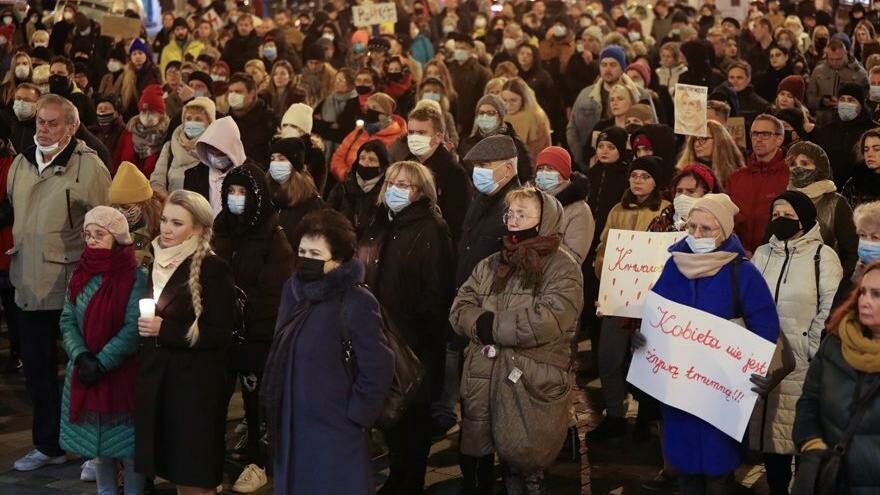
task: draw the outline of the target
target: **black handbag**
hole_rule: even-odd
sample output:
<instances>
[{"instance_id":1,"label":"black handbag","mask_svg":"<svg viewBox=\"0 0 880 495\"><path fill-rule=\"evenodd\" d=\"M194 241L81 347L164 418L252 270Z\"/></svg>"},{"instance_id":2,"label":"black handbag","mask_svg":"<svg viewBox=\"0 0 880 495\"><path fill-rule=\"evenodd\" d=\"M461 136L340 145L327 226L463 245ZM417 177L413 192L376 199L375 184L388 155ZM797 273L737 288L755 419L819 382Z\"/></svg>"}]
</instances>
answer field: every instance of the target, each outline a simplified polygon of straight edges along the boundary
<instances>
[{"instance_id":1,"label":"black handbag","mask_svg":"<svg viewBox=\"0 0 880 495\"><path fill-rule=\"evenodd\" d=\"M395 365L394 374L391 386L385 398L382 410L376 421L376 426L382 429L390 428L398 422L414 399L425 378L426 370L420 360L408 345L402 336L384 307L380 303L381 329L395 358ZM344 363L349 370L352 382L358 375L357 362L345 316L345 300L343 296L342 303L342 324L341 328Z\"/></svg>"},{"instance_id":2,"label":"black handbag","mask_svg":"<svg viewBox=\"0 0 880 495\"><path fill-rule=\"evenodd\" d=\"M824 450L803 452L801 456L791 495L832 495L838 492L838 485L840 478L841 468L850 443L863 418L880 388L880 382L877 382L856 404L848 425L837 444L832 448Z\"/></svg>"}]
</instances>

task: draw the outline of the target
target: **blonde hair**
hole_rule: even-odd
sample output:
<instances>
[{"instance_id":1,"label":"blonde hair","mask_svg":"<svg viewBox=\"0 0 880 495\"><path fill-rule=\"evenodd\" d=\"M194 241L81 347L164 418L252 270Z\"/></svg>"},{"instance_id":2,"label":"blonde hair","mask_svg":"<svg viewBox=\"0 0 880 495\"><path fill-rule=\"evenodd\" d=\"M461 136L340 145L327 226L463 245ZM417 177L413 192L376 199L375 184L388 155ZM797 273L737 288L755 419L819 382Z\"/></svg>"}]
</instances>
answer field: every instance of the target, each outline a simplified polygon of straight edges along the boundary
<instances>
[{"instance_id":1,"label":"blonde hair","mask_svg":"<svg viewBox=\"0 0 880 495\"><path fill-rule=\"evenodd\" d=\"M869 202L864 203L856 207L854 211L854 223L857 229L858 229L867 224L877 227L880 227L880 201Z\"/></svg>"},{"instance_id":2,"label":"blonde hair","mask_svg":"<svg viewBox=\"0 0 880 495\"><path fill-rule=\"evenodd\" d=\"M451 75L447 66L443 60L436 58L426 63L422 71L423 75L427 74L427 69L432 66L438 68L440 73L440 79L443 83L446 89L446 95L449 100L452 101L456 100L457 94L453 85Z\"/></svg>"},{"instance_id":3,"label":"blonde hair","mask_svg":"<svg viewBox=\"0 0 880 495\"><path fill-rule=\"evenodd\" d=\"M713 140L713 148L711 169L715 173L721 184L725 184L729 176L736 170L745 166L745 161L741 152L726 127L714 120L707 120L707 128ZM676 166L677 170L683 168L689 164L699 162L694 149L694 143L696 139L694 136L688 136L684 148Z\"/></svg>"},{"instance_id":4,"label":"blonde hair","mask_svg":"<svg viewBox=\"0 0 880 495\"><path fill-rule=\"evenodd\" d=\"M203 311L200 276L202 264L205 257L211 253L211 241L213 233L213 211L207 200L201 195L195 192L180 189L170 193L164 205L176 205L188 211L192 217L193 224L202 227L200 241L192 257L190 265L190 276L188 282L195 319L187 331L186 338L191 347L198 342L200 332L198 322Z\"/></svg>"},{"instance_id":5,"label":"blonde hair","mask_svg":"<svg viewBox=\"0 0 880 495\"><path fill-rule=\"evenodd\" d=\"M382 205L388 185L392 177L397 177L402 172L406 172L408 178L412 186L417 187L422 195L428 197L431 203L437 205L437 196L435 183L433 173L426 167L420 163L413 161L402 161L391 164L385 173L385 180L378 195L377 204Z\"/></svg>"},{"instance_id":6,"label":"blonde hair","mask_svg":"<svg viewBox=\"0 0 880 495\"><path fill-rule=\"evenodd\" d=\"M278 203L292 207L314 197L318 194L317 187L313 177L306 166L301 172L292 167L290 176L287 180L276 192L275 199Z\"/></svg>"},{"instance_id":7,"label":"blonde hair","mask_svg":"<svg viewBox=\"0 0 880 495\"><path fill-rule=\"evenodd\" d=\"M489 80L486 85L484 91L484 95L493 94L499 97L504 85L508 79L504 77L496 77Z\"/></svg>"},{"instance_id":8,"label":"blonde hair","mask_svg":"<svg viewBox=\"0 0 880 495\"><path fill-rule=\"evenodd\" d=\"M534 186L523 186L512 190L507 193L504 199L506 207L510 207L514 202L533 201L537 203L539 207L539 213L541 210L542 202L539 191Z\"/></svg>"}]
</instances>

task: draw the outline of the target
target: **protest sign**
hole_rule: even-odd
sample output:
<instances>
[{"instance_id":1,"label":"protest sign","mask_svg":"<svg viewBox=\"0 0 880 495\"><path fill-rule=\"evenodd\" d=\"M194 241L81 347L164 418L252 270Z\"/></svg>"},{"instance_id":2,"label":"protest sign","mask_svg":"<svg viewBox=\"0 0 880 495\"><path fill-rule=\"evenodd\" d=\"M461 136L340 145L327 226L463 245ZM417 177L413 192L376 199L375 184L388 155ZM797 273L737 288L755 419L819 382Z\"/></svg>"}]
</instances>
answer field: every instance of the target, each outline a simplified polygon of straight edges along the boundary
<instances>
[{"instance_id":1,"label":"protest sign","mask_svg":"<svg viewBox=\"0 0 880 495\"><path fill-rule=\"evenodd\" d=\"M685 237L685 232L657 233L610 229L607 237L604 260L601 272L597 312L605 316L618 316L640 319L646 297L659 276L669 256L668 247Z\"/></svg>"},{"instance_id":2,"label":"protest sign","mask_svg":"<svg viewBox=\"0 0 880 495\"><path fill-rule=\"evenodd\" d=\"M750 374L767 375L776 345L729 321L699 310L669 300L651 291L646 298L641 330L647 341L646 345L634 352L627 380L663 403L690 413L706 421L737 441L741 441L758 397L751 389Z\"/></svg>"},{"instance_id":3,"label":"protest sign","mask_svg":"<svg viewBox=\"0 0 880 495\"><path fill-rule=\"evenodd\" d=\"M139 37L141 29L141 21L120 15L105 15L101 20L101 35L113 38L119 37L125 39Z\"/></svg>"},{"instance_id":4,"label":"protest sign","mask_svg":"<svg viewBox=\"0 0 880 495\"><path fill-rule=\"evenodd\" d=\"M746 149L745 121L743 117L729 117L727 124L727 128L737 146L743 149Z\"/></svg>"},{"instance_id":5,"label":"protest sign","mask_svg":"<svg viewBox=\"0 0 880 495\"><path fill-rule=\"evenodd\" d=\"M674 133L678 134L704 137L708 136L707 125L707 105L708 87L683 84L676 84L674 99L675 117Z\"/></svg>"},{"instance_id":6,"label":"protest sign","mask_svg":"<svg viewBox=\"0 0 880 495\"><path fill-rule=\"evenodd\" d=\"M393 3L366 3L362 5L352 7L353 25L360 27L367 27L378 24L387 23L397 23L397 18L396 5Z\"/></svg>"}]
</instances>

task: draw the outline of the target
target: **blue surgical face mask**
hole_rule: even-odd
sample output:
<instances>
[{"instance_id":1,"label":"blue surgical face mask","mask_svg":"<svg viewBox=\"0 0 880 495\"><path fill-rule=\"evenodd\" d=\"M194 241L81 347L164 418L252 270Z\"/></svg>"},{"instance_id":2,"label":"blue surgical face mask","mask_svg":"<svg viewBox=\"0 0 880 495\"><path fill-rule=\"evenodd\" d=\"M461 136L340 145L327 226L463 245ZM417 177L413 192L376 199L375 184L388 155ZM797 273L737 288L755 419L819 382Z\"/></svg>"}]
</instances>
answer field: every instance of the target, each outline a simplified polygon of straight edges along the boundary
<instances>
[{"instance_id":1,"label":"blue surgical face mask","mask_svg":"<svg viewBox=\"0 0 880 495\"><path fill-rule=\"evenodd\" d=\"M194 97L208 97L207 92L203 90L199 89L197 89L193 91L194 95Z\"/></svg>"},{"instance_id":2,"label":"blue surgical face mask","mask_svg":"<svg viewBox=\"0 0 880 495\"><path fill-rule=\"evenodd\" d=\"M837 107L839 116L842 121L852 121L858 116L859 110L858 104L854 103L843 102L839 102Z\"/></svg>"},{"instance_id":3,"label":"blue surgical face mask","mask_svg":"<svg viewBox=\"0 0 880 495\"><path fill-rule=\"evenodd\" d=\"M858 243L858 255L861 262L866 264L880 259L880 242L860 239Z\"/></svg>"},{"instance_id":4,"label":"blue surgical face mask","mask_svg":"<svg viewBox=\"0 0 880 495\"><path fill-rule=\"evenodd\" d=\"M481 167L474 167L472 174L473 182L476 189L482 194L489 195L495 192L499 186L494 179L494 173L492 169Z\"/></svg>"},{"instance_id":5,"label":"blue surgical face mask","mask_svg":"<svg viewBox=\"0 0 880 495\"><path fill-rule=\"evenodd\" d=\"M559 172L554 170L540 170L536 172L535 184L539 190L546 192L555 189L559 184L561 177Z\"/></svg>"},{"instance_id":6,"label":"blue surgical face mask","mask_svg":"<svg viewBox=\"0 0 880 495\"><path fill-rule=\"evenodd\" d=\"M480 130L485 134L493 132L497 129L498 125L498 118L494 116L488 115L477 115L476 120L477 124Z\"/></svg>"},{"instance_id":7,"label":"blue surgical face mask","mask_svg":"<svg viewBox=\"0 0 880 495\"><path fill-rule=\"evenodd\" d=\"M204 123L196 121L192 121L184 123L184 132L189 139L193 139L198 136L199 136L205 131L206 127Z\"/></svg>"},{"instance_id":8,"label":"blue surgical face mask","mask_svg":"<svg viewBox=\"0 0 880 495\"><path fill-rule=\"evenodd\" d=\"M269 171L270 176L279 184L283 183L291 176L291 163L288 161L273 161L270 162Z\"/></svg>"},{"instance_id":9,"label":"blue surgical face mask","mask_svg":"<svg viewBox=\"0 0 880 495\"><path fill-rule=\"evenodd\" d=\"M227 204L229 212L235 215L239 215L243 213L245 209L246 196L242 195L237 195L227 194Z\"/></svg>"},{"instance_id":10,"label":"blue surgical face mask","mask_svg":"<svg viewBox=\"0 0 880 495\"><path fill-rule=\"evenodd\" d=\"M265 58L271 59L275 58L277 55L277 48L273 47L265 47L263 50L263 54Z\"/></svg>"},{"instance_id":11,"label":"blue surgical face mask","mask_svg":"<svg viewBox=\"0 0 880 495\"><path fill-rule=\"evenodd\" d=\"M422 98L425 99L434 101L439 103L442 99L442 94L435 92L434 92L427 91L423 93Z\"/></svg>"},{"instance_id":12,"label":"blue surgical face mask","mask_svg":"<svg viewBox=\"0 0 880 495\"><path fill-rule=\"evenodd\" d=\"M695 238L691 233L686 238L686 242L693 253L700 254L708 253L713 251L716 249L715 238Z\"/></svg>"},{"instance_id":13,"label":"blue surgical face mask","mask_svg":"<svg viewBox=\"0 0 880 495\"><path fill-rule=\"evenodd\" d=\"M384 200L387 207L396 214L405 208L411 203L409 190L392 185L386 189Z\"/></svg>"}]
</instances>

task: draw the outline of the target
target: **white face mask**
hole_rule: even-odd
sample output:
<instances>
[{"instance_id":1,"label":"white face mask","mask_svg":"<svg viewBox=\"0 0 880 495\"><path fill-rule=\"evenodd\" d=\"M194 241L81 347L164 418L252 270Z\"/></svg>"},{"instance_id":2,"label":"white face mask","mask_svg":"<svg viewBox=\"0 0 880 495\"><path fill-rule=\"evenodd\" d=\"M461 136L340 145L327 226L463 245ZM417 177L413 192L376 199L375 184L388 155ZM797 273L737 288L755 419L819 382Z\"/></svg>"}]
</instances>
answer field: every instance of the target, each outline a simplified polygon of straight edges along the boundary
<instances>
[{"instance_id":1,"label":"white face mask","mask_svg":"<svg viewBox=\"0 0 880 495\"><path fill-rule=\"evenodd\" d=\"M703 254L711 252L716 249L715 238L695 238L691 233L686 238L686 242L694 254Z\"/></svg>"},{"instance_id":2,"label":"white face mask","mask_svg":"<svg viewBox=\"0 0 880 495\"><path fill-rule=\"evenodd\" d=\"M687 218L691 210L697 199L684 194L680 194L674 197L673 203L675 214L680 218L685 219Z\"/></svg>"},{"instance_id":3,"label":"white face mask","mask_svg":"<svg viewBox=\"0 0 880 495\"><path fill-rule=\"evenodd\" d=\"M236 110L240 109L244 107L245 101L245 96L239 93L230 93L227 95L227 99L230 108Z\"/></svg>"},{"instance_id":4,"label":"white face mask","mask_svg":"<svg viewBox=\"0 0 880 495\"><path fill-rule=\"evenodd\" d=\"M209 164L214 168L221 171L225 170L229 168L231 164L231 160L229 157L222 155L217 156L209 153L208 156Z\"/></svg>"},{"instance_id":5,"label":"white face mask","mask_svg":"<svg viewBox=\"0 0 880 495\"><path fill-rule=\"evenodd\" d=\"M123 67L123 65L120 61L114 60L110 60L107 64L107 68L109 72L114 73L121 71Z\"/></svg>"},{"instance_id":6,"label":"white face mask","mask_svg":"<svg viewBox=\"0 0 880 495\"><path fill-rule=\"evenodd\" d=\"M870 100L875 101L880 101L880 85L870 85L869 91L870 93Z\"/></svg>"},{"instance_id":7,"label":"white face mask","mask_svg":"<svg viewBox=\"0 0 880 495\"><path fill-rule=\"evenodd\" d=\"M410 152L417 157L425 157L431 150L431 137L417 134L411 134L407 136L407 141Z\"/></svg>"},{"instance_id":8,"label":"white face mask","mask_svg":"<svg viewBox=\"0 0 880 495\"><path fill-rule=\"evenodd\" d=\"M41 153L46 154L50 154L56 152L61 147L61 143L66 140L63 138L58 142L46 146L40 145L37 139L36 135L34 135L34 142L37 148Z\"/></svg>"},{"instance_id":9,"label":"white face mask","mask_svg":"<svg viewBox=\"0 0 880 495\"><path fill-rule=\"evenodd\" d=\"M279 184L284 183L290 176L292 167L290 162L285 160L283 161L276 161L274 160L270 162L269 171L270 176Z\"/></svg>"},{"instance_id":10,"label":"white face mask","mask_svg":"<svg viewBox=\"0 0 880 495\"><path fill-rule=\"evenodd\" d=\"M16 65L14 72L17 79L23 80L27 78L30 72L29 66L25 65Z\"/></svg>"},{"instance_id":11,"label":"white face mask","mask_svg":"<svg viewBox=\"0 0 880 495\"><path fill-rule=\"evenodd\" d=\"M13 110L15 114L19 121L27 120L33 117L35 112L34 105L33 103L22 100L15 100L13 104Z\"/></svg>"}]
</instances>

